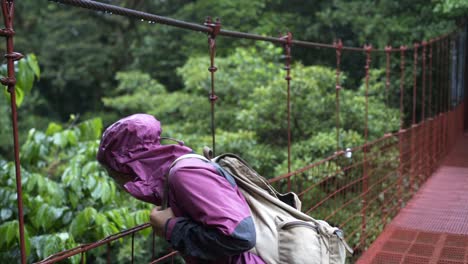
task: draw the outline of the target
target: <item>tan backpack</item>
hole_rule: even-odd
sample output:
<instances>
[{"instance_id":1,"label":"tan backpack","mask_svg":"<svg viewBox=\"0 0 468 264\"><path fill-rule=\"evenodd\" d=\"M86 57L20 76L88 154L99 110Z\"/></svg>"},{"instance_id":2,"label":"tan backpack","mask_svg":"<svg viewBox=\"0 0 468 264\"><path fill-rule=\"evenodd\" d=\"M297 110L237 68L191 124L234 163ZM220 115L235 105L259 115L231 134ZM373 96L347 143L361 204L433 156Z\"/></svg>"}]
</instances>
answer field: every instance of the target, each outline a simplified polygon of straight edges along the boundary
<instances>
[{"instance_id":1,"label":"tan backpack","mask_svg":"<svg viewBox=\"0 0 468 264\"><path fill-rule=\"evenodd\" d=\"M343 231L338 228L330 226L326 221L316 220L300 211L300 201L295 193L280 194L261 176L256 172L241 158L233 154L225 154L210 160L232 176L243 194L249 206L256 227L256 245L250 251L259 256L268 264L344 264L346 259L346 251L354 253L344 240ZM188 154L180 157L173 164L179 160L191 157L211 161L207 158L196 154Z\"/></svg>"}]
</instances>

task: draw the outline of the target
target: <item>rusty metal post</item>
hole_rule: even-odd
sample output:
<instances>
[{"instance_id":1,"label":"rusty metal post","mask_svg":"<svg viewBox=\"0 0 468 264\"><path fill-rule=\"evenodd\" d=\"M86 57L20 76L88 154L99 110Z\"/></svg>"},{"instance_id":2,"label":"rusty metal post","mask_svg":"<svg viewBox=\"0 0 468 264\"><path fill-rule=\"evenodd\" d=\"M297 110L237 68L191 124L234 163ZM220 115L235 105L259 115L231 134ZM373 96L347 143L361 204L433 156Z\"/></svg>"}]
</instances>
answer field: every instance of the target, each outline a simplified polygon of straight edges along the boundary
<instances>
[{"instance_id":1,"label":"rusty metal post","mask_svg":"<svg viewBox=\"0 0 468 264\"><path fill-rule=\"evenodd\" d=\"M400 118L399 141L399 168L398 191L398 205L401 209L403 205L403 199L402 194L404 169L404 165L403 163L404 159L403 155L404 149L403 140L404 142L404 136L406 133L404 129L404 93L405 71L405 52L407 48L406 46L401 46L400 49Z\"/></svg>"},{"instance_id":2,"label":"rusty metal post","mask_svg":"<svg viewBox=\"0 0 468 264\"><path fill-rule=\"evenodd\" d=\"M419 156L417 152L416 154L415 147L415 140L417 139L416 134L418 130L416 123L416 106L417 102L416 98L417 94L417 74L418 54L418 50L419 44L414 42L413 63L413 97L412 99L413 103L412 120L410 144L411 144L410 151L411 152L410 159L410 183L409 181L410 192L411 196L414 193L415 189L414 183L414 179L417 173L417 169L416 165L419 160Z\"/></svg>"},{"instance_id":3,"label":"rusty metal post","mask_svg":"<svg viewBox=\"0 0 468 264\"><path fill-rule=\"evenodd\" d=\"M443 139L444 133L444 121L445 117L444 112L445 112L444 107L444 68L443 64L444 60L444 50L445 44L444 46L445 40L440 38L439 43L439 55L438 68L438 72L439 78L438 76L439 87L438 91L439 95L439 129L439 133L438 137L439 143L438 158L439 162L442 160L444 147L443 145L444 143Z\"/></svg>"},{"instance_id":4,"label":"rusty metal post","mask_svg":"<svg viewBox=\"0 0 468 264\"><path fill-rule=\"evenodd\" d=\"M414 47L413 60L414 58L413 65L413 106L412 121L412 125L414 125L416 124L416 120L417 96L417 75L418 55L418 49L419 45L418 43L414 43Z\"/></svg>"},{"instance_id":5,"label":"rusty metal post","mask_svg":"<svg viewBox=\"0 0 468 264\"><path fill-rule=\"evenodd\" d=\"M425 111L426 99L425 95L426 91L426 52L428 43L425 41L423 41L422 44L422 105L421 118L421 122L424 122L425 120L426 115Z\"/></svg>"},{"instance_id":6,"label":"rusty metal post","mask_svg":"<svg viewBox=\"0 0 468 264\"><path fill-rule=\"evenodd\" d=\"M19 150L18 128L17 119L16 96L15 86L16 84L14 62L21 59L23 55L14 51L14 44L13 40L14 32L13 26L14 12L14 0L2 0L1 4L5 27L5 29L2 29L0 35L6 37L6 52L5 57L7 61L7 70L8 76L1 79L0 82L7 87L11 100L11 114L13 130L14 151L16 182L18 214L20 247L21 257L21 263L25 264L27 256L26 255L24 225L23 200L22 195L22 189Z\"/></svg>"},{"instance_id":7,"label":"rusty metal post","mask_svg":"<svg viewBox=\"0 0 468 264\"><path fill-rule=\"evenodd\" d=\"M449 103L449 90L450 92L449 85L449 68L450 62L449 64L450 54L450 38L449 36L445 39L444 58L443 64L444 68L444 86L445 88L444 93L445 93L443 97L445 100L444 104L445 106L444 120L443 147L443 157L445 157L447 153L448 149L448 121L450 108Z\"/></svg>"},{"instance_id":8,"label":"rusty metal post","mask_svg":"<svg viewBox=\"0 0 468 264\"><path fill-rule=\"evenodd\" d=\"M365 109L365 126L364 135L365 145L363 149L363 173L362 198L363 196L361 214L362 218L361 233L360 244L365 245L367 234L367 230L366 232L367 226L366 211L368 205L367 202L367 194L369 190L368 181L367 155L368 149L368 98L369 79L369 75L371 59L372 45L365 45L364 47L366 55L365 74L365 85L366 89L365 96L366 100Z\"/></svg>"},{"instance_id":9,"label":"rusty metal post","mask_svg":"<svg viewBox=\"0 0 468 264\"><path fill-rule=\"evenodd\" d=\"M429 134L429 176L433 173L435 169L434 165L435 145L434 139L435 131L435 121L433 115L432 102L433 98L432 96L433 74L433 45L434 41L432 38L429 42L429 52L428 56L429 60L429 108L428 106L429 112L430 121Z\"/></svg>"},{"instance_id":10,"label":"rusty metal post","mask_svg":"<svg viewBox=\"0 0 468 264\"><path fill-rule=\"evenodd\" d=\"M428 124L426 121L426 64L426 60L427 42L423 40L422 45L422 102L421 119L420 123L421 123L420 129L422 133L422 147L422 152L420 156L421 160L420 162L421 166L420 180L421 182L419 185L426 180L429 175L428 166L428 153L429 155L428 146Z\"/></svg>"}]
</instances>

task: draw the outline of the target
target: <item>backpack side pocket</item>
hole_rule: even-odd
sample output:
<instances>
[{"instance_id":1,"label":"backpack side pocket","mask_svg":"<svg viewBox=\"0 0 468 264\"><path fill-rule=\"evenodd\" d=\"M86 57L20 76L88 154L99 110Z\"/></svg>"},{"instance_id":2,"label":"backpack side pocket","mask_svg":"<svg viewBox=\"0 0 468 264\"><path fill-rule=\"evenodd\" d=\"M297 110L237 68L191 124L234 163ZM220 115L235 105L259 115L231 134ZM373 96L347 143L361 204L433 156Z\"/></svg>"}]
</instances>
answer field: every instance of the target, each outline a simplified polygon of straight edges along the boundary
<instances>
[{"instance_id":1,"label":"backpack side pocket","mask_svg":"<svg viewBox=\"0 0 468 264\"><path fill-rule=\"evenodd\" d=\"M313 223L295 219L290 219L284 220L278 216L276 220L278 235L278 250L280 263L299 264L319 264L323 263L324 244L318 231L317 226Z\"/></svg>"}]
</instances>

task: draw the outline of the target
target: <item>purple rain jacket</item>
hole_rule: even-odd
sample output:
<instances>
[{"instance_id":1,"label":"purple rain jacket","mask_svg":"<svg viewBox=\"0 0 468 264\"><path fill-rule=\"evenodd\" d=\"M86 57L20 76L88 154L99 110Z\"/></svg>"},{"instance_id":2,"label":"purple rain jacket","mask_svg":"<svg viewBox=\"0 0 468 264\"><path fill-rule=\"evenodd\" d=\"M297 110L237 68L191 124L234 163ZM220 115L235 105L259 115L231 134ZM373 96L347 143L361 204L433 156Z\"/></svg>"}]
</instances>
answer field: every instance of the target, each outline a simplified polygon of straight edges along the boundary
<instances>
[{"instance_id":1,"label":"purple rain jacket","mask_svg":"<svg viewBox=\"0 0 468 264\"><path fill-rule=\"evenodd\" d=\"M171 170L168 182L169 191L168 202L175 216L166 222L165 231L165 238L171 244L173 248L181 252L188 264L203 263L250 264L265 263L261 258L247 251L255 245L256 238L254 224L247 204L231 176L215 164L194 158L180 160ZM157 205L161 205L163 198L165 176L174 160L187 153L192 153L191 149L182 145L160 145L162 128L159 121L149 114L135 114L122 119L108 127L103 134L98 151L97 158L100 163L117 172L131 175L134 179L123 186L126 191L137 199Z\"/></svg>"}]
</instances>

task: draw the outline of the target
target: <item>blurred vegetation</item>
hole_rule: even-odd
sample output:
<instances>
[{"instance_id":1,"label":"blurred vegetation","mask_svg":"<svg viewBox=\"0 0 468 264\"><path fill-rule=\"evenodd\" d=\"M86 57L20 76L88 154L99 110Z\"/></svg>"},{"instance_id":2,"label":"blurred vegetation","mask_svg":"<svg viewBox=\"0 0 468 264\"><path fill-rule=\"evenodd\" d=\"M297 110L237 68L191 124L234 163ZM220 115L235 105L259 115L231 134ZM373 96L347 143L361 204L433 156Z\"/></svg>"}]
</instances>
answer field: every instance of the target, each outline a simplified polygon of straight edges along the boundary
<instances>
[{"instance_id":1,"label":"blurred vegetation","mask_svg":"<svg viewBox=\"0 0 468 264\"><path fill-rule=\"evenodd\" d=\"M208 47L206 35L100 12L95 12L44 1L17 1L16 5L15 28L15 50L29 55L16 64L24 197L29 260L38 260L63 249L97 240L116 232L147 221L150 207L135 200L118 190L94 159L102 129L119 118L137 112L153 113L163 124L163 135L181 139L199 153L204 145L211 145L209 92L210 88ZM361 46L367 42L381 49L389 43L394 47L431 38L454 30L464 14L468 13L468 0L371 1L367 0L300 1L270 0L212 1L208 0L186 1L101 0L105 2L200 24L207 16L220 17L224 29L274 36L290 31L296 39L330 44L340 37L346 46ZM216 79L216 152L237 152L264 176L271 177L285 173L287 169L286 87L282 47L271 44L221 37L217 38ZM337 149L358 146L364 142L364 121L365 105L364 54L344 52L342 57L340 132L336 143L335 118L335 50L293 48L292 79L291 83L292 169L298 169L333 153ZM0 180L0 235L0 261L18 260L17 209L8 96L0 96ZM372 60L369 84L369 141L399 128L399 63L395 56L392 61L391 92L385 93L385 57L377 54ZM127 262L131 246L128 240L120 240L112 245L115 261ZM138 258L148 260L151 240L147 230L136 243ZM410 94L412 78L411 57L408 52L405 94ZM86 255L90 263L103 261L104 248ZM327 176L316 174L311 180ZM3 76L6 68L4 64L0 69ZM78 263L80 258L72 258L71 262Z\"/></svg>"}]
</instances>

